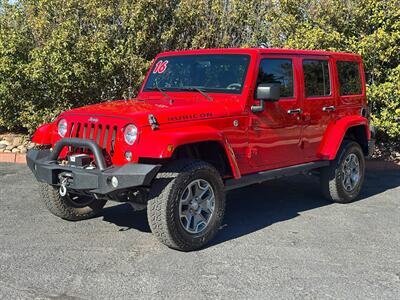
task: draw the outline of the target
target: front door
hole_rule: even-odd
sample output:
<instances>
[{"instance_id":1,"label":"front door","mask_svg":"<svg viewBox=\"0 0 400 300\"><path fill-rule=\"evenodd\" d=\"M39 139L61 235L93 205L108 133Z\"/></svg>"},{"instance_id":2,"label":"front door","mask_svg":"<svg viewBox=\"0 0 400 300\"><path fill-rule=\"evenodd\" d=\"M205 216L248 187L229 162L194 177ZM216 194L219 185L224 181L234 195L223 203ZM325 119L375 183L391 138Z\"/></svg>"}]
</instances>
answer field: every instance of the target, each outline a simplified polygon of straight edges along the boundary
<instances>
[{"instance_id":1,"label":"front door","mask_svg":"<svg viewBox=\"0 0 400 300\"><path fill-rule=\"evenodd\" d=\"M301 146L303 150L305 159L308 161L318 160L317 152L328 124L333 119L335 112L335 96L332 86L332 66L329 57L302 57L301 62L302 69L301 76L301 81L304 88L301 94L303 104L302 108L303 112L302 118L303 122L302 139Z\"/></svg>"},{"instance_id":2,"label":"front door","mask_svg":"<svg viewBox=\"0 0 400 300\"><path fill-rule=\"evenodd\" d=\"M257 81L255 88L261 83L280 83L281 89L280 101L272 102L265 101L265 108L263 112L254 113L250 113L249 144L249 155L250 161L255 170L265 170L274 168L283 167L302 162L303 158L299 147L301 139L301 104L298 96L299 92L298 81L298 58L290 56L263 56L260 60ZM251 102L252 105L258 104L258 100L254 99Z\"/></svg>"}]
</instances>

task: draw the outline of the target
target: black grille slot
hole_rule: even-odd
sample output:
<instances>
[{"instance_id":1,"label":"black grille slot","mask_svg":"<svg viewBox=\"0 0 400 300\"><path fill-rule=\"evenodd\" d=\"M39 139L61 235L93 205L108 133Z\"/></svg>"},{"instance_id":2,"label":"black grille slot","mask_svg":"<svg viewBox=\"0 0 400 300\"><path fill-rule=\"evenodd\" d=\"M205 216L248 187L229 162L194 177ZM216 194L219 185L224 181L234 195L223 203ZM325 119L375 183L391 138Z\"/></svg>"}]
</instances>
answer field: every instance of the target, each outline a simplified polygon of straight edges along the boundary
<instances>
[{"instance_id":1,"label":"black grille slot","mask_svg":"<svg viewBox=\"0 0 400 300\"><path fill-rule=\"evenodd\" d=\"M96 143L99 144L100 142L102 131L102 127L101 123L98 127L96 137Z\"/></svg>"},{"instance_id":2,"label":"black grille slot","mask_svg":"<svg viewBox=\"0 0 400 300\"><path fill-rule=\"evenodd\" d=\"M101 147L106 148L107 148L107 144L109 132L109 125L106 125L104 137L103 142L103 146Z\"/></svg>"},{"instance_id":3,"label":"black grille slot","mask_svg":"<svg viewBox=\"0 0 400 300\"><path fill-rule=\"evenodd\" d=\"M93 136L95 128L95 126L96 125L92 124L90 130L90 131L89 139L94 139Z\"/></svg>"},{"instance_id":4,"label":"black grille slot","mask_svg":"<svg viewBox=\"0 0 400 300\"><path fill-rule=\"evenodd\" d=\"M110 155L112 156L114 154L115 146L117 131L117 126L114 126L112 132L111 142L110 151Z\"/></svg>"}]
</instances>

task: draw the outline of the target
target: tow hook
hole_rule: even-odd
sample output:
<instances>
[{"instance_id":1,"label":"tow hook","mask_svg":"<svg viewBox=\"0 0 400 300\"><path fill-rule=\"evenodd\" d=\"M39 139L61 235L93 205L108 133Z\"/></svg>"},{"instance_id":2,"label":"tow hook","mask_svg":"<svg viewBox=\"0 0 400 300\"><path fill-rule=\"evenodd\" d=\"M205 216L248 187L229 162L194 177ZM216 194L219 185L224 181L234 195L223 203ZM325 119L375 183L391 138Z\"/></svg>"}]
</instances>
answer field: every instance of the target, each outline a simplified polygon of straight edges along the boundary
<instances>
[{"instance_id":1,"label":"tow hook","mask_svg":"<svg viewBox=\"0 0 400 300\"><path fill-rule=\"evenodd\" d=\"M67 194L67 187L72 181L73 177L71 173L69 173L63 172L58 175L60 182L60 184L59 193L61 197L65 197Z\"/></svg>"}]
</instances>

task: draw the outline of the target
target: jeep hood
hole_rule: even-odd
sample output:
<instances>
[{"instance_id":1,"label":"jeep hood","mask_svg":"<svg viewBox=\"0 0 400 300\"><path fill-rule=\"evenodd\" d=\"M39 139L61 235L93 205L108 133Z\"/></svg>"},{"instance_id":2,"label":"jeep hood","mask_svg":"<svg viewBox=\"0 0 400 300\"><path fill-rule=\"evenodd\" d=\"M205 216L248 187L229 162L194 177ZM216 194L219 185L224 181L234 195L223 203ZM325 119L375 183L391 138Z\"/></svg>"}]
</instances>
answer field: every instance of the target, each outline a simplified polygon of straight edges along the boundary
<instances>
[{"instance_id":1,"label":"jeep hood","mask_svg":"<svg viewBox=\"0 0 400 300\"><path fill-rule=\"evenodd\" d=\"M156 119L158 124L162 124L169 123L221 117L229 115L226 105L223 101L192 101L178 100L171 104L167 101L157 100L148 101L143 101L136 99L130 100L121 100L96 104L70 110L61 115L72 120L74 115L79 116L83 116L94 117L100 119L114 118L125 119L129 122L133 122L137 126L144 126L149 125L149 114L152 114Z\"/></svg>"}]
</instances>

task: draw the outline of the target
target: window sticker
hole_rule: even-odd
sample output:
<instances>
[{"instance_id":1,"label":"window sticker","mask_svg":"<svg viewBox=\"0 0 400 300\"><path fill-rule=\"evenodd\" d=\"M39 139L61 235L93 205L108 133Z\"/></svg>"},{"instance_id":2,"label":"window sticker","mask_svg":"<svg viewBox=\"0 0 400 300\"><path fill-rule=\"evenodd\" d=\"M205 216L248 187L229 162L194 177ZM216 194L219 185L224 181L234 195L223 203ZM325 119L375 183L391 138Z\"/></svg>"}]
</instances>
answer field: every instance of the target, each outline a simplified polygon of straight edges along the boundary
<instances>
[{"instance_id":1,"label":"window sticker","mask_svg":"<svg viewBox=\"0 0 400 300\"><path fill-rule=\"evenodd\" d=\"M153 74L158 74L156 73L162 74L167 68L168 60L162 61L161 59L156 65L153 71Z\"/></svg>"}]
</instances>

